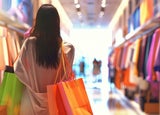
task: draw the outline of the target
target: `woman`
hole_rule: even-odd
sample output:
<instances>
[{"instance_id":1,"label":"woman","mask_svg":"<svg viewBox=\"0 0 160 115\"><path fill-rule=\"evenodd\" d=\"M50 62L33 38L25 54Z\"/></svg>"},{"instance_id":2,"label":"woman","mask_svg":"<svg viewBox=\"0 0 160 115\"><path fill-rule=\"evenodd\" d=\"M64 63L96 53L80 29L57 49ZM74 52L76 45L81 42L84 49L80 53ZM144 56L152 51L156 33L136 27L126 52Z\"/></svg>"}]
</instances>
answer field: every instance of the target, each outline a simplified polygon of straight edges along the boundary
<instances>
[{"instance_id":1,"label":"woman","mask_svg":"<svg viewBox=\"0 0 160 115\"><path fill-rule=\"evenodd\" d=\"M46 86L60 81L63 73L63 67L59 65L61 65L61 59L62 49L72 67L74 56L74 48L72 44L68 43L64 43L60 35L60 20L59 15L56 9L53 5L49 4L43 4L39 9L36 18L35 26L31 29L30 37L26 38L23 44L19 55L14 65L14 70L20 81L25 85L25 89L23 95L21 105L20 115L49 115L48 111L47 94L46 95L47 90ZM60 68L60 70L58 76L56 77L58 68Z\"/></svg>"}]
</instances>

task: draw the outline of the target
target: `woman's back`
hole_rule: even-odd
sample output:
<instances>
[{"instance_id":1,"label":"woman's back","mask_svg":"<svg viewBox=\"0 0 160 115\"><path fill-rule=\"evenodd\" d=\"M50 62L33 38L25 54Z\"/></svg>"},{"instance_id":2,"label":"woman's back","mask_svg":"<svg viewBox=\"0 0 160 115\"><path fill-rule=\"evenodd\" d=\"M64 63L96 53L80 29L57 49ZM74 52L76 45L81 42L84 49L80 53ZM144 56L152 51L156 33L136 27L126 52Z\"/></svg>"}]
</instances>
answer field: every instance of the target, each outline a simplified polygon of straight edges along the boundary
<instances>
[{"instance_id":1,"label":"woman's back","mask_svg":"<svg viewBox=\"0 0 160 115\"><path fill-rule=\"evenodd\" d=\"M43 115L43 110L45 115L48 110L46 109L43 109L48 106L47 104L46 89L47 91L46 86L54 83L59 81L61 77L62 76L58 76L58 81L55 81L55 78L57 73L57 69L53 68L48 68L41 66L38 65L35 60L35 42L37 38L33 37L31 37L26 39L22 47L22 49L18 58L20 59L15 62L15 72L17 75L19 79L26 87L22 101L22 105L21 111L24 113L21 115L26 115L28 114L33 115L31 114L36 115L36 113L33 113L37 110L40 111L40 115ZM69 63L72 65L74 57L74 47L69 43L64 42L62 46L64 50L64 53L67 55ZM59 72L63 72L63 68L59 70L62 70ZM59 54L59 58L61 54L61 52L60 51Z\"/></svg>"}]
</instances>

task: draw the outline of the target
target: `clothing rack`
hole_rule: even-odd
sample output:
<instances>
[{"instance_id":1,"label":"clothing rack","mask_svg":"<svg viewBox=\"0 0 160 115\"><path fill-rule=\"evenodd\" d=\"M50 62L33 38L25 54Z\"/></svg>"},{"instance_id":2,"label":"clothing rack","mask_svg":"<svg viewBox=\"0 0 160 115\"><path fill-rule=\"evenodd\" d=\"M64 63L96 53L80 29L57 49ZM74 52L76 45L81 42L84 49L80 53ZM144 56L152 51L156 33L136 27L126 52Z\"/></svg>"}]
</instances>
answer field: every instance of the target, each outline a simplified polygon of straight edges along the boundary
<instances>
[{"instance_id":1,"label":"clothing rack","mask_svg":"<svg viewBox=\"0 0 160 115\"><path fill-rule=\"evenodd\" d=\"M140 27L135 30L135 31L130 33L125 36L125 40L126 39L123 43L118 46L119 47L120 47L127 43L128 41L129 43L133 42L138 39L145 35L150 33L154 31L155 30L160 27L160 16L159 16L157 17L156 17L150 20Z\"/></svg>"},{"instance_id":2,"label":"clothing rack","mask_svg":"<svg viewBox=\"0 0 160 115\"><path fill-rule=\"evenodd\" d=\"M5 12L1 10L0 11L0 26L3 26L10 29L15 31L21 34L25 34L23 33L28 30L30 27L28 24L20 22L16 19Z\"/></svg>"}]
</instances>

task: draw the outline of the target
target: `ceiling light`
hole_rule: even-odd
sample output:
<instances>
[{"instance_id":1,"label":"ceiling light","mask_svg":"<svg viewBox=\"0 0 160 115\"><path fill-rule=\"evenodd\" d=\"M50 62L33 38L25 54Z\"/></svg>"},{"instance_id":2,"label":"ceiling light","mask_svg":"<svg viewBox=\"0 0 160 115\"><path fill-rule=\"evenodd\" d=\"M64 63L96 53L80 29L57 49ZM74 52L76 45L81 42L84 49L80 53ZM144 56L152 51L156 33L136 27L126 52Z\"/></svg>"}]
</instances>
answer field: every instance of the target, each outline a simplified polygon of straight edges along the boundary
<instances>
[{"instance_id":1,"label":"ceiling light","mask_svg":"<svg viewBox=\"0 0 160 115\"><path fill-rule=\"evenodd\" d=\"M77 8L80 8L80 4L75 4L76 9Z\"/></svg>"},{"instance_id":2,"label":"ceiling light","mask_svg":"<svg viewBox=\"0 0 160 115\"><path fill-rule=\"evenodd\" d=\"M100 18L104 16L104 11L101 11L99 15Z\"/></svg>"},{"instance_id":3,"label":"ceiling light","mask_svg":"<svg viewBox=\"0 0 160 115\"><path fill-rule=\"evenodd\" d=\"M102 0L101 5L101 7L106 7L106 0Z\"/></svg>"},{"instance_id":4,"label":"ceiling light","mask_svg":"<svg viewBox=\"0 0 160 115\"><path fill-rule=\"evenodd\" d=\"M76 13L79 15L77 16L81 16L82 15L80 11Z\"/></svg>"},{"instance_id":5,"label":"ceiling light","mask_svg":"<svg viewBox=\"0 0 160 115\"><path fill-rule=\"evenodd\" d=\"M78 0L74 0L74 4L78 4Z\"/></svg>"}]
</instances>

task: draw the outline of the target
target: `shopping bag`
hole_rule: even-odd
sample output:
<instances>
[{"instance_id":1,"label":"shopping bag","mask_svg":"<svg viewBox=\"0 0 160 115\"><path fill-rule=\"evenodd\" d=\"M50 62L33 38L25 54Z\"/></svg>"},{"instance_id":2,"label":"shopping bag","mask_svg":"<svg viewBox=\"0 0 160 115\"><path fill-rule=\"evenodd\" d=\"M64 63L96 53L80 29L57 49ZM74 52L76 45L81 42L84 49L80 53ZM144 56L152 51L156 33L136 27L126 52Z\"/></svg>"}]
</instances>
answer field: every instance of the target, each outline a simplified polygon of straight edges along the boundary
<instances>
[{"instance_id":1,"label":"shopping bag","mask_svg":"<svg viewBox=\"0 0 160 115\"><path fill-rule=\"evenodd\" d=\"M23 85L18 79L19 78L17 78L15 73L11 73L6 71L4 73L4 77L1 85L0 86L0 105L3 105L7 107L7 115L19 115L20 107L21 99L24 86Z\"/></svg>"},{"instance_id":2,"label":"shopping bag","mask_svg":"<svg viewBox=\"0 0 160 115\"><path fill-rule=\"evenodd\" d=\"M88 97L88 95L87 95L83 80L82 78L76 79L72 70L72 68L62 50L61 60L64 72L64 74L60 82L56 83L52 85L48 85L47 87L47 91L48 101L49 111L50 115L91 115L93 114L92 111ZM61 67L62 66L59 66L56 78L57 79L58 74Z\"/></svg>"},{"instance_id":3,"label":"shopping bag","mask_svg":"<svg viewBox=\"0 0 160 115\"><path fill-rule=\"evenodd\" d=\"M48 103L49 107L49 111L50 115L93 115L93 114L90 103L85 87L84 83L82 78L78 78L80 79L75 79L66 81L64 82L60 82L56 84L52 85L48 85L47 87Z\"/></svg>"},{"instance_id":4,"label":"shopping bag","mask_svg":"<svg viewBox=\"0 0 160 115\"><path fill-rule=\"evenodd\" d=\"M48 85L47 88L48 104L49 110L49 115L67 115L67 113L65 109L64 105L62 101L62 98L60 92L58 88L58 85L56 84L54 85Z\"/></svg>"},{"instance_id":5,"label":"shopping bag","mask_svg":"<svg viewBox=\"0 0 160 115\"><path fill-rule=\"evenodd\" d=\"M89 100L85 87L84 83L82 78L78 78L80 79L75 79L64 82L62 82L58 83L58 87L63 101L63 103L65 107L67 114L68 115L91 115L93 114L92 111Z\"/></svg>"},{"instance_id":6,"label":"shopping bag","mask_svg":"<svg viewBox=\"0 0 160 115\"><path fill-rule=\"evenodd\" d=\"M0 106L0 115L7 115L7 106Z\"/></svg>"}]
</instances>

